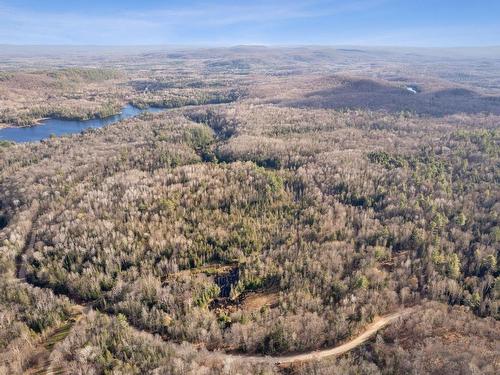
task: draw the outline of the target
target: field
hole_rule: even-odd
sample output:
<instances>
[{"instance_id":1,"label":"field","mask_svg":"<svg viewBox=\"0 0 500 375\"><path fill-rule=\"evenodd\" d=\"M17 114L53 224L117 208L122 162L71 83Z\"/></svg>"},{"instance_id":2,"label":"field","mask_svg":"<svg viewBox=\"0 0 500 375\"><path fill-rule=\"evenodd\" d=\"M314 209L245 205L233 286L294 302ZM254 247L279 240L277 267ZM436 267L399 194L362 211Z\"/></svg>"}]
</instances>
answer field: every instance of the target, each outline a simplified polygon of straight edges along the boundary
<instances>
[{"instance_id":1,"label":"field","mask_svg":"<svg viewBox=\"0 0 500 375\"><path fill-rule=\"evenodd\" d=\"M0 142L0 373L12 374L51 369L71 374L130 373L183 374L403 374L494 374L500 372L498 340L500 333L500 276L498 262L500 243L500 102L500 50L465 49L459 50L241 47L213 49L120 48L88 50L74 47L7 47L0 52L0 121L3 126L27 126L44 117L87 119L111 115L125 105L164 107L162 113L142 115L104 128L27 144ZM281 364L278 357L336 347L355 339L378 318L411 308L412 313L403 315L352 350L330 358Z\"/></svg>"}]
</instances>

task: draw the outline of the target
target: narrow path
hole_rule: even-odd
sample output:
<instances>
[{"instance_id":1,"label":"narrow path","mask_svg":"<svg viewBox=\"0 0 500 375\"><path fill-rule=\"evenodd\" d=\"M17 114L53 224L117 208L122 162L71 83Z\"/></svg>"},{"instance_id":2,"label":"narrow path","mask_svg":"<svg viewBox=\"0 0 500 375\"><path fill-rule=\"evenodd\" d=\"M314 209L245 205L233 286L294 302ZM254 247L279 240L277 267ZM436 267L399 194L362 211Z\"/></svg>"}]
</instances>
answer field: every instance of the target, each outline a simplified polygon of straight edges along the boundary
<instances>
[{"instance_id":1,"label":"narrow path","mask_svg":"<svg viewBox=\"0 0 500 375\"><path fill-rule=\"evenodd\" d=\"M344 344L331 348L298 354L278 356L264 356L237 354L231 354L219 352L217 355L234 360L245 360L255 362L267 362L279 365L285 365L299 362L303 362L322 359L328 357L340 355L345 353L363 344L380 330L399 318L404 316L413 312L415 308L408 308L397 312L376 318L373 323L367 326L362 333Z\"/></svg>"},{"instance_id":2,"label":"narrow path","mask_svg":"<svg viewBox=\"0 0 500 375\"><path fill-rule=\"evenodd\" d=\"M67 337L74 325L80 321L85 316L81 306L75 305L73 309L71 316L69 320L54 328L45 336L41 340L35 347L30 359L31 365L28 369L25 370L24 374L29 375L46 375L65 374L65 369L58 367L53 367L52 362L50 357L54 347L58 343L62 341Z\"/></svg>"}]
</instances>

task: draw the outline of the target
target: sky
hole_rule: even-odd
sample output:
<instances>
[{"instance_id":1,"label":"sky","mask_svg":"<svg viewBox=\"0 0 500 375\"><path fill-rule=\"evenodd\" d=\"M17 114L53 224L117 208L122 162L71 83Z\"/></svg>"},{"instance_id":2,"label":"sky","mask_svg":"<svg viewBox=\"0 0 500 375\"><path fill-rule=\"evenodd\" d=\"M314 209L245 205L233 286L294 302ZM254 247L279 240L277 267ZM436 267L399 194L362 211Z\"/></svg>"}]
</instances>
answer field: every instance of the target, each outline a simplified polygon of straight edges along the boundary
<instances>
[{"instance_id":1,"label":"sky","mask_svg":"<svg viewBox=\"0 0 500 375\"><path fill-rule=\"evenodd\" d=\"M205 46L262 45L351 45L376 46L455 47L500 45L500 0L275 0L233 1L185 0L162 1L156 0L0 0L0 44L127 45L182 45Z\"/></svg>"}]
</instances>

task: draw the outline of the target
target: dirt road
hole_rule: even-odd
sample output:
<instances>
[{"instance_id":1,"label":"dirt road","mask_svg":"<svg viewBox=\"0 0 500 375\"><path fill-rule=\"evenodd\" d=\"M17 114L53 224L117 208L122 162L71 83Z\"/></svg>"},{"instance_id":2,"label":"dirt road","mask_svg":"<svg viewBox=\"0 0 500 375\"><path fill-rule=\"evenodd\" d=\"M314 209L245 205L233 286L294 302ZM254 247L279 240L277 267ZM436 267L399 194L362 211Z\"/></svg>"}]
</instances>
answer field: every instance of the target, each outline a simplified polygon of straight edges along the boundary
<instances>
[{"instance_id":1,"label":"dirt road","mask_svg":"<svg viewBox=\"0 0 500 375\"><path fill-rule=\"evenodd\" d=\"M373 323L367 326L363 332L349 341L339 346L332 348L299 354L280 356L252 356L222 353L217 354L227 359L240 360L245 360L255 362L269 362L274 364L283 365L300 362L310 361L343 354L361 345L380 330L399 318L412 312L414 310L410 308L388 315L376 318Z\"/></svg>"}]
</instances>

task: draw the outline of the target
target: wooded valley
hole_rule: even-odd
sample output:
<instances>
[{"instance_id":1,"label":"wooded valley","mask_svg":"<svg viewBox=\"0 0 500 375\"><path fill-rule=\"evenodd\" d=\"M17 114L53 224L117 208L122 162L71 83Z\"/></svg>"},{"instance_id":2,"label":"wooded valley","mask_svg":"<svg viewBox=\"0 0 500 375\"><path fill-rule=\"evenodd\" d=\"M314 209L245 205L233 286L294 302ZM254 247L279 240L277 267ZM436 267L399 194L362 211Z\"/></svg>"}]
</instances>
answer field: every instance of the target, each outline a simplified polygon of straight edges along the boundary
<instances>
[{"instance_id":1,"label":"wooded valley","mask_svg":"<svg viewBox=\"0 0 500 375\"><path fill-rule=\"evenodd\" d=\"M484 87L484 81L462 82L441 77L437 66L433 76L421 76L419 63L392 52L389 62L372 50L362 59L347 51L220 50L207 57L202 51L150 52L112 62L89 58L83 67L55 68L49 58L46 69L34 71L26 59L19 69L5 63L0 74L0 122L10 126L28 125L43 117L84 119L114 114L126 102L138 107L161 106L165 112L144 114L106 127L32 143L0 142L0 373L17 374L40 366L36 349L62 326L68 327L45 354L51 367L73 374L130 373L181 374L494 374L500 372L499 352L500 322L500 277L498 261L500 246L500 88ZM219 355L228 353L278 356L335 347L358 335L375 318L412 306L416 312L400 318L361 347L339 357L286 366ZM34 107L19 99L29 91L33 101L45 102ZM460 72L458 59L442 60ZM416 94L408 91L407 86L420 88Z\"/></svg>"}]
</instances>

